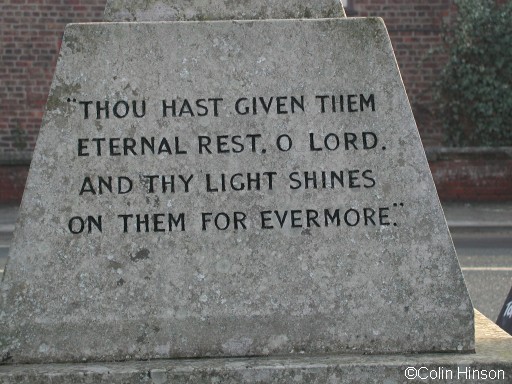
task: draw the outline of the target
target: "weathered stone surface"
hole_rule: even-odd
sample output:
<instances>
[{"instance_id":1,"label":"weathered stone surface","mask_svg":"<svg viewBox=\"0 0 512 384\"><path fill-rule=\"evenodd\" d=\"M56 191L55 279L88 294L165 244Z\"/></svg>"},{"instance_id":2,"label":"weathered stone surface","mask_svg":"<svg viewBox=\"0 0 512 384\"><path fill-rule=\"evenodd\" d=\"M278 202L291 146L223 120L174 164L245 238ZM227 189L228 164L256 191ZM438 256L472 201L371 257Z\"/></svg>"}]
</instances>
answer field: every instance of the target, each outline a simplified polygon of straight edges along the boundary
<instances>
[{"instance_id":1,"label":"weathered stone surface","mask_svg":"<svg viewBox=\"0 0 512 384\"><path fill-rule=\"evenodd\" d=\"M197 384L217 382L238 384L245 383L279 383L382 384L395 384L411 382L431 382L450 384L454 383L473 384L490 382L501 384L509 384L512 376L512 338L479 313L476 313L476 354L449 353L439 354L399 355L343 355L279 357L269 358L257 357L232 359L158 360L159 361L92 364L79 364L16 366L0 366L0 381L4 384L89 384L93 383L124 384ZM415 380L407 380L406 373L410 375L418 374ZM437 379L427 380L420 380L431 375Z\"/></svg>"},{"instance_id":2,"label":"weathered stone surface","mask_svg":"<svg viewBox=\"0 0 512 384\"><path fill-rule=\"evenodd\" d=\"M152 23L76 24L67 27L20 213L20 218L2 288L0 339L3 358L15 362L33 362L142 359L205 356L243 356L364 352L382 353L474 350L472 308L384 25L380 19L325 19L317 20ZM142 154L142 139L155 140L155 155L147 144ZM331 94L338 103L343 96L343 111L331 108ZM104 183L100 191L98 177L112 181L112 193ZM102 109L108 100L109 119ZM78 217L87 221L82 231Z\"/></svg>"},{"instance_id":3,"label":"weathered stone surface","mask_svg":"<svg viewBox=\"0 0 512 384\"><path fill-rule=\"evenodd\" d=\"M167 0L107 0L104 16L106 21L196 21L265 19L329 18L346 16L340 0L321 0L306 2L302 0L198 0L191 1L187 0L173 1Z\"/></svg>"}]
</instances>

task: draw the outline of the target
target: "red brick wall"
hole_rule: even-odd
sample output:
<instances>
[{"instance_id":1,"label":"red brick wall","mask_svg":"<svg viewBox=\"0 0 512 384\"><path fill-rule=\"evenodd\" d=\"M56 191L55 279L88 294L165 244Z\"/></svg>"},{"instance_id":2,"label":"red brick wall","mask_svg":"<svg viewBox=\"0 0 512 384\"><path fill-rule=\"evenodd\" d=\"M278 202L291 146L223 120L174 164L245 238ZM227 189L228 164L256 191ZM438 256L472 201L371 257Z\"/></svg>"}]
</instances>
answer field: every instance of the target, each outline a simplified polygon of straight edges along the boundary
<instances>
[{"instance_id":1,"label":"red brick wall","mask_svg":"<svg viewBox=\"0 0 512 384\"><path fill-rule=\"evenodd\" d=\"M64 26L71 22L98 21L102 19L105 0L2 0L0 7L0 153L0 159L9 158L13 152L30 154L34 147L57 58Z\"/></svg>"},{"instance_id":2,"label":"red brick wall","mask_svg":"<svg viewBox=\"0 0 512 384\"><path fill-rule=\"evenodd\" d=\"M405 85L423 142L425 146L438 145L442 142L442 135L441 126L433 107L433 92L437 76L443 64L444 59L437 50L442 44L441 34L443 23L449 23L454 15L455 9L452 0L353 0L348 11L349 15L358 16L378 16L383 18L388 29Z\"/></svg>"},{"instance_id":3,"label":"red brick wall","mask_svg":"<svg viewBox=\"0 0 512 384\"><path fill-rule=\"evenodd\" d=\"M0 204L20 203L22 197L28 172L28 166L22 165L0 165Z\"/></svg>"},{"instance_id":4,"label":"red brick wall","mask_svg":"<svg viewBox=\"0 0 512 384\"><path fill-rule=\"evenodd\" d=\"M431 170L441 201L512 201L512 148L440 148L427 151Z\"/></svg>"},{"instance_id":5,"label":"red brick wall","mask_svg":"<svg viewBox=\"0 0 512 384\"><path fill-rule=\"evenodd\" d=\"M34 146L56 61L61 38L65 24L72 22L101 21L106 0L3 0L0 15L0 108L2 112L0 116L0 159L7 157L13 152L30 154ZM423 141L427 145L438 144L441 133L438 123L432 113L431 102L431 88L442 61L437 57L428 55L429 49L437 47L440 41L439 35L441 22L450 16L451 0L353 0L351 13L360 16L382 16L388 26L404 81L410 97Z\"/></svg>"},{"instance_id":6,"label":"red brick wall","mask_svg":"<svg viewBox=\"0 0 512 384\"><path fill-rule=\"evenodd\" d=\"M29 160L38 132L57 57L64 25L71 22L101 21L106 0L1 0L0 15L0 203L8 201L20 201ZM442 133L432 103L432 91L436 76L443 62L443 57L428 53L439 46L442 22L449 22L454 14L453 0L349 0L351 6L347 9L349 16L380 16L386 22L405 84L425 146L439 145ZM442 199L512 199L511 174L512 164L508 160L508 181L500 179L503 174L503 163L495 162L486 168L484 158L460 162L453 159L431 162L434 176ZM475 182L476 168L485 170L490 174L478 176L483 181ZM12 159L26 158L26 166L12 165ZM475 185L482 187L486 191L475 189Z\"/></svg>"}]
</instances>

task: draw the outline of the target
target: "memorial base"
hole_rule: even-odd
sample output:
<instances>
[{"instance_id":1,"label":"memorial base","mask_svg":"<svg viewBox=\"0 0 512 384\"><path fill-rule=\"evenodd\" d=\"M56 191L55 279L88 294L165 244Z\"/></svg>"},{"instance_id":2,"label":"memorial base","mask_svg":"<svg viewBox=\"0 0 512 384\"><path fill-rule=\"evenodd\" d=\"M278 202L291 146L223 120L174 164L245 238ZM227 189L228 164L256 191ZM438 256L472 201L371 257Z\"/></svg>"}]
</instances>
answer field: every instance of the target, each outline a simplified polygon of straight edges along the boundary
<instances>
[{"instance_id":1,"label":"memorial base","mask_svg":"<svg viewBox=\"0 0 512 384\"><path fill-rule=\"evenodd\" d=\"M273 357L164 360L110 363L60 364L28 365L0 365L0 384L37 384L42 383L63 384L88 383L131 384L152 383L156 384L173 383L238 383L388 383L424 382L449 383L510 383L512 379L512 338L477 311L475 315L476 331L476 353L472 354L447 353L406 355L338 355L316 356ZM406 375L416 376L409 380Z\"/></svg>"}]
</instances>

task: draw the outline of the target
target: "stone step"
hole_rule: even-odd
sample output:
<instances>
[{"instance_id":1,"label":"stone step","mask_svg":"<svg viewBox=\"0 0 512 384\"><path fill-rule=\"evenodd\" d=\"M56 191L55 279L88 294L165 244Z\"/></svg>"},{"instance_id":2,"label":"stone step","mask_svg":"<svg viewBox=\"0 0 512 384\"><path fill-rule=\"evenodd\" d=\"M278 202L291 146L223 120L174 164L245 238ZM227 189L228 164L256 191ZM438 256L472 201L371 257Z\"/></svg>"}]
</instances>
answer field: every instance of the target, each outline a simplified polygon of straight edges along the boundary
<instances>
[{"instance_id":1,"label":"stone step","mask_svg":"<svg viewBox=\"0 0 512 384\"><path fill-rule=\"evenodd\" d=\"M481 383L489 381L496 383L510 383L512 376L512 361L509 354L512 349L512 338L479 313L475 311L476 335L476 353L439 353L404 355L342 355L275 357L232 358L167 360L109 363L4 365L0 366L0 382L4 384L24 383L81 384L93 384L106 383L113 384L144 383L163 384L167 383L196 384L217 382L225 384L254 383L289 383L293 382L308 383L390 383L423 382L422 378L432 377L432 381L443 383L461 382L468 383Z\"/></svg>"}]
</instances>

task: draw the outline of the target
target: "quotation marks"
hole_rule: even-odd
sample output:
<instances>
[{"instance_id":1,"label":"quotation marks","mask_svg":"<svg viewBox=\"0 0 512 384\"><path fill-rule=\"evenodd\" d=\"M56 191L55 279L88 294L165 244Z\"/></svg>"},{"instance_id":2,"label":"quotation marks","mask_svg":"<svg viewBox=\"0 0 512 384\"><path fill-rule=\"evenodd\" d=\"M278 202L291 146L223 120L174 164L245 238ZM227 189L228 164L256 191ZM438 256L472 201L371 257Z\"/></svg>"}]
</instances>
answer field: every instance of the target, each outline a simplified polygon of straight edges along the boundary
<instances>
[{"instance_id":1,"label":"quotation marks","mask_svg":"<svg viewBox=\"0 0 512 384\"><path fill-rule=\"evenodd\" d=\"M72 98L67 98L67 101L68 103L72 102L76 103L77 101L75 98L71 99Z\"/></svg>"},{"instance_id":2,"label":"quotation marks","mask_svg":"<svg viewBox=\"0 0 512 384\"><path fill-rule=\"evenodd\" d=\"M400 207L404 207L404 204L402 203L395 203L394 202L393 207L397 208ZM394 224L393 222L393 226L397 227L398 225L399 224L395 222Z\"/></svg>"}]
</instances>

